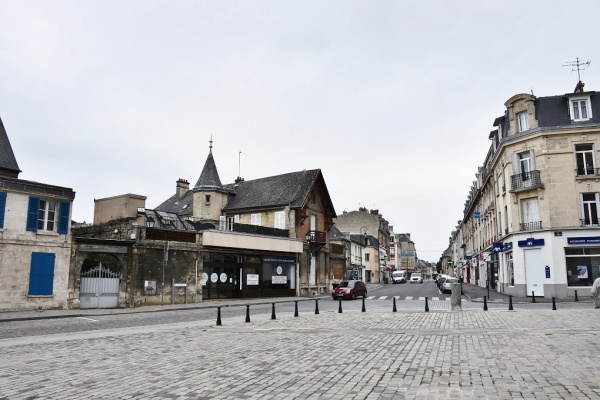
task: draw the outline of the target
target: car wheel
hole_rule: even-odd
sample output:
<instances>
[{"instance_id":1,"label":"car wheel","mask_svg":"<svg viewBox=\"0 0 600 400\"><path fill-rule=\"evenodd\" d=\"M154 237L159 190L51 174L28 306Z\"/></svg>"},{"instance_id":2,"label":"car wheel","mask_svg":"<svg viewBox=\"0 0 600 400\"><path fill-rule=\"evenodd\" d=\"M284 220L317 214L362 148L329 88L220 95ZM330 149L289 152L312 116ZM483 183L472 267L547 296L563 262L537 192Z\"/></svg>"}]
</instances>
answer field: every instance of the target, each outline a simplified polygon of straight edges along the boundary
<instances>
[{"instance_id":1,"label":"car wheel","mask_svg":"<svg viewBox=\"0 0 600 400\"><path fill-rule=\"evenodd\" d=\"M352 295L352 299L355 300L356 299L356 295L354 292Z\"/></svg>"}]
</instances>

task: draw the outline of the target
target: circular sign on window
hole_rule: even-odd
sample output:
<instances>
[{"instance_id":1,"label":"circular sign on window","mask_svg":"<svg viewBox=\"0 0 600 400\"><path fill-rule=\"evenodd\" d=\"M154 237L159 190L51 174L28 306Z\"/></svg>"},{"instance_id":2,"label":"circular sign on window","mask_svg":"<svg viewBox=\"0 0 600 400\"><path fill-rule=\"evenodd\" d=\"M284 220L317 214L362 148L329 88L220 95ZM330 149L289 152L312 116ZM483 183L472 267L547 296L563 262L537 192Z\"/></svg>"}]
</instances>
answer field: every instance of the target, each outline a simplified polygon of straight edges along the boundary
<instances>
[{"instance_id":1,"label":"circular sign on window","mask_svg":"<svg viewBox=\"0 0 600 400\"><path fill-rule=\"evenodd\" d=\"M281 275L283 270L281 266L277 266L277 267L276 271L278 275Z\"/></svg>"},{"instance_id":2,"label":"circular sign on window","mask_svg":"<svg viewBox=\"0 0 600 400\"><path fill-rule=\"evenodd\" d=\"M202 285L205 285L208 280L208 275L207 273L203 273L202 276Z\"/></svg>"},{"instance_id":3,"label":"circular sign on window","mask_svg":"<svg viewBox=\"0 0 600 400\"><path fill-rule=\"evenodd\" d=\"M220 276L220 280L223 284L224 283L227 281L227 274L223 273Z\"/></svg>"},{"instance_id":4,"label":"circular sign on window","mask_svg":"<svg viewBox=\"0 0 600 400\"><path fill-rule=\"evenodd\" d=\"M218 281L218 275L216 273L212 273L211 276L211 280L214 284L215 283Z\"/></svg>"}]
</instances>

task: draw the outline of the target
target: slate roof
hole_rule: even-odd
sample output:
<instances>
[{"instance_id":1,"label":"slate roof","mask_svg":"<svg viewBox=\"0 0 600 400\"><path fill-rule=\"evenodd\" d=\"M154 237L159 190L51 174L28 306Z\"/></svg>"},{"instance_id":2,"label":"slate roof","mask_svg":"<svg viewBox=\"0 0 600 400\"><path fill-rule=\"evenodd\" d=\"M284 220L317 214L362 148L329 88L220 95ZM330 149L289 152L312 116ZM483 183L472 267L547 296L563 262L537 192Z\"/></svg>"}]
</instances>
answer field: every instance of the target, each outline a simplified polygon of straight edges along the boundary
<instances>
[{"instance_id":1,"label":"slate roof","mask_svg":"<svg viewBox=\"0 0 600 400\"><path fill-rule=\"evenodd\" d=\"M223 188L218 173L212 152L212 147L208 156L200 176L193 189L196 190L222 190Z\"/></svg>"},{"instance_id":2,"label":"slate roof","mask_svg":"<svg viewBox=\"0 0 600 400\"><path fill-rule=\"evenodd\" d=\"M181 216L193 216L193 190L189 190L180 198L175 194L155 208L156 211L163 211L177 214Z\"/></svg>"},{"instance_id":3,"label":"slate roof","mask_svg":"<svg viewBox=\"0 0 600 400\"><path fill-rule=\"evenodd\" d=\"M9 140L6 131L0 117L0 170L7 170L15 173L18 175L21 171L19 168L15 157Z\"/></svg>"},{"instance_id":4,"label":"slate roof","mask_svg":"<svg viewBox=\"0 0 600 400\"><path fill-rule=\"evenodd\" d=\"M306 170L295 172L248 181L243 181L237 184L225 185L225 188L230 189L236 193L229 196L228 204L224 207L223 211L228 211L289 205L292 208L302 208L313 185L321 175L320 169Z\"/></svg>"}]
</instances>

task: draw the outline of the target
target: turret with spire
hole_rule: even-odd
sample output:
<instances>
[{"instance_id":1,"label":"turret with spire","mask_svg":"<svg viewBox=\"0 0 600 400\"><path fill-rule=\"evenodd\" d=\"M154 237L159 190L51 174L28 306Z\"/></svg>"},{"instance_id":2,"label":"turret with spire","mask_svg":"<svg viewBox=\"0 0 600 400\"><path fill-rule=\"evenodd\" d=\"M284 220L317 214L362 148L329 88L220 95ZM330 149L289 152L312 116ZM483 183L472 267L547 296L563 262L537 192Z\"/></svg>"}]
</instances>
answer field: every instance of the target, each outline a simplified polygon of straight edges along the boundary
<instances>
[{"instance_id":1,"label":"turret with spire","mask_svg":"<svg viewBox=\"0 0 600 400\"><path fill-rule=\"evenodd\" d=\"M209 153L199 178L192 190L194 198L193 203L193 214L194 218L206 221L213 221L218 223L222 209L227 203L228 192L221 183L212 152L213 146L213 141L211 136L209 149Z\"/></svg>"}]
</instances>

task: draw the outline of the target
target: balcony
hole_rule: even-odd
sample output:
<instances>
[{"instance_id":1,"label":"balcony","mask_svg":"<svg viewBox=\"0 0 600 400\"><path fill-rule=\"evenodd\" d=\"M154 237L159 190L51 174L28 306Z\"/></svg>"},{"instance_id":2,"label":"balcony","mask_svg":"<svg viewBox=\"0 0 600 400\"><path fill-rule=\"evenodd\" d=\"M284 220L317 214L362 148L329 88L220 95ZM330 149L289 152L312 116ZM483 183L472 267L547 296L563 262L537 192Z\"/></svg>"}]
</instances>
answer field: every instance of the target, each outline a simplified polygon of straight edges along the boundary
<instances>
[{"instance_id":1,"label":"balcony","mask_svg":"<svg viewBox=\"0 0 600 400\"><path fill-rule=\"evenodd\" d=\"M523 231L527 231L538 230L542 229L542 221L534 221L536 222L532 222L520 223L520 230Z\"/></svg>"},{"instance_id":2,"label":"balcony","mask_svg":"<svg viewBox=\"0 0 600 400\"><path fill-rule=\"evenodd\" d=\"M311 247L314 246L321 247L325 245L326 245L326 233L321 231L308 231L306 238L307 241Z\"/></svg>"},{"instance_id":3,"label":"balcony","mask_svg":"<svg viewBox=\"0 0 600 400\"><path fill-rule=\"evenodd\" d=\"M283 237L289 237L289 230L280 229L255 225L248 225L246 224L234 223L232 231L237 232L254 234L270 236Z\"/></svg>"},{"instance_id":4,"label":"balcony","mask_svg":"<svg viewBox=\"0 0 600 400\"><path fill-rule=\"evenodd\" d=\"M578 166L578 167L575 171L576 177L579 178L598 178L600 174L599 168L588 167Z\"/></svg>"},{"instance_id":5,"label":"balcony","mask_svg":"<svg viewBox=\"0 0 600 400\"><path fill-rule=\"evenodd\" d=\"M600 226L600 222L597 217L596 218L592 218L591 220L588 218L584 219L580 219L580 227L594 226L595 227Z\"/></svg>"},{"instance_id":6,"label":"balcony","mask_svg":"<svg viewBox=\"0 0 600 400\"><path fill-rule=\"evenodd\" d=\"M540 172L538 169L533 171L525 172L514 175L511 176L511 192L516 192L535 189L543 188L540 177Z\"/></svg>"}]
</instances>

